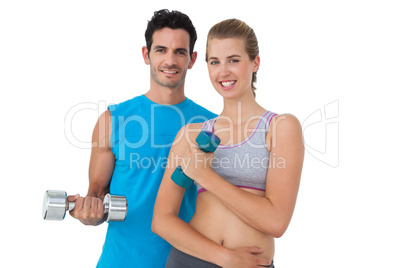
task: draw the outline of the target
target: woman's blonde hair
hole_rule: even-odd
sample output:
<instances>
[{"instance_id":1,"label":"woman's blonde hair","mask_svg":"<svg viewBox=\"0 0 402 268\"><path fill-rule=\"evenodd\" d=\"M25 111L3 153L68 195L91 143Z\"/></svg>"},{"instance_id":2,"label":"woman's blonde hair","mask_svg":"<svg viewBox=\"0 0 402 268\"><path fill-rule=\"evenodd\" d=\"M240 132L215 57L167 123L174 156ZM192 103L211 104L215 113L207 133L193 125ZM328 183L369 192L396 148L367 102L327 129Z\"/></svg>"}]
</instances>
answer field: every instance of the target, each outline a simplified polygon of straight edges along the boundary
<instances>
[{"instance_id":1,"label":"woman's blonde hair","mask_svg":"<svg viewBox=\"0 0 402 268\"><path fill-rule=\"evenodd\" d=\"M259 50L257 38L253 29L244 22L240 20L236 19L227 19L216 24L210 29L207 38L207 42L206 61L208 61L208 46L209 40L216 39L237 38L241 39L245 41L245 49L248 55L250 60L253 61L259 54ZM257 80L257 71L253 72L251 86L253 91L254 97L256 88L254 84Z\"/></svg>"}]
</instances>

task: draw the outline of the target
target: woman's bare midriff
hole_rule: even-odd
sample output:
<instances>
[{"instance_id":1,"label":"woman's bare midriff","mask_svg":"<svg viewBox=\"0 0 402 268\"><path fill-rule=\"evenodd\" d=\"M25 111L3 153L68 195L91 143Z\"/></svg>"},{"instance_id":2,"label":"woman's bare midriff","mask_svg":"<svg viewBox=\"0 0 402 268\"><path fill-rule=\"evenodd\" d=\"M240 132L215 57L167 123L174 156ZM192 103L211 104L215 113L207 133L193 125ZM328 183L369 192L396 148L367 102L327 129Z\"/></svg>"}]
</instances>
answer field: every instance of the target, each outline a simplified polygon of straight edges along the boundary
<instances>
[{"instance_id":1,"label":"woman's bare midriff","mask_svg":"<svg viewBox=\"0 0 402 268\"><path fill-rule=\"evenodd\" d=\"M217 197L207 191L198 194L196 212L189 224L203 235L219 244L231 249L248 246L254 246L264 249L262 253L256 255L266 258L273 259L274 253L274 238L271 236L255 229L245 223L222 203ZM262 196L264 195L265 191L253 190L254 189L240 188L246 191Z\"/></svg>"}]
</instances>

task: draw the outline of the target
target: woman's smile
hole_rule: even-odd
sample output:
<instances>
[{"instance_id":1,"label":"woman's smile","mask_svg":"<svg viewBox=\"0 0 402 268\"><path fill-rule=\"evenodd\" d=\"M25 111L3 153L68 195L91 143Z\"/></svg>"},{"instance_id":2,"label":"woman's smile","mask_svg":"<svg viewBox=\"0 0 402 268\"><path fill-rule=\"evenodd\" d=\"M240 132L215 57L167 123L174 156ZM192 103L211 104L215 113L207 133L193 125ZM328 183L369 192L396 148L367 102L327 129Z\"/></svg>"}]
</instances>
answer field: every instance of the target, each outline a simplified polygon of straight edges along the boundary
<instances>
[{"instance_id":1,"label":"woman's smile","mask_svg":"<svg viewBox=\"0 0 402 268\"><path fill-rule=\"evenodd\" d=\"M236 82L236 80L229 80L224 81L221 81L220 83L222 88L226 90L233 88Z\"/></svg>"}]
</instances>

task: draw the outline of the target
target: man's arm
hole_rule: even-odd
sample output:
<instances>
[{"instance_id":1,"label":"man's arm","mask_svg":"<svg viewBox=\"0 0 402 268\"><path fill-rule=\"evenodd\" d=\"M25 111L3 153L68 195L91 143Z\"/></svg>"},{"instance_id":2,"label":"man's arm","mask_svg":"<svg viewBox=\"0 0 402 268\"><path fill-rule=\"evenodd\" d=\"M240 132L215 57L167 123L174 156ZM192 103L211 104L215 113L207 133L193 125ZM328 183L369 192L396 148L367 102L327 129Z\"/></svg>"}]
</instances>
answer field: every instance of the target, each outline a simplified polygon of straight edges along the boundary
<instances>
[{"instance_id":1,"label":"man's arm","mask_svg":"<svg viewBox=\"0 0 402 268\"><path fill-rule=\"evenodd\" d=\"M115 164L115 158L112 152L110 143L111 123L111 118L110 111L106 110L99 118L95 126L92 137L92 147L89 168L89 185L87 195L85 198L78 195L68 197L68 201L75 201L75 208L70 213L72 217L79 219L84 225L97 225L102 223L104 215L103 202L104 197L109 191L109 187Z\"/></svg>"}]
</instances>

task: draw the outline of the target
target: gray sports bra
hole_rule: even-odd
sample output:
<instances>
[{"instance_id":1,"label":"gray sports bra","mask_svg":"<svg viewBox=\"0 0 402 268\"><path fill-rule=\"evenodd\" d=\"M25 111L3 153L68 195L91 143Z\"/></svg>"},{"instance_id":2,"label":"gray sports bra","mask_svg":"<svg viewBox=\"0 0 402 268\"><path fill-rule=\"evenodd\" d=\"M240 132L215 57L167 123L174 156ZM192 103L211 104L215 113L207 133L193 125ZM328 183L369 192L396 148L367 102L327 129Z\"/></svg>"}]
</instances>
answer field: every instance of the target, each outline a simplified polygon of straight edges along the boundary
<instances>
[{"instance_id":1,"label":"gray sports bra","mask_svg":"<svg viewBox=\"0 0 402 268\"><path fill-rule=\"evenodd\" d=\"M266 179L269 163L270 154L266 147L266 135L269 124L272 119L276 114L269 111L266 111L260 118L252 134L245 140L238 144L226 146L220 144L214 153L214 158L212 161L211 166L214 171L223 178L234 185L239 187L255 189L265 191L266 185ZM203 130L213 131L213 125L216 119L216 118L204 122L203 126ZM198 193L206 191L200 184L196 183Z\"/></svg>"}]
</instances>

